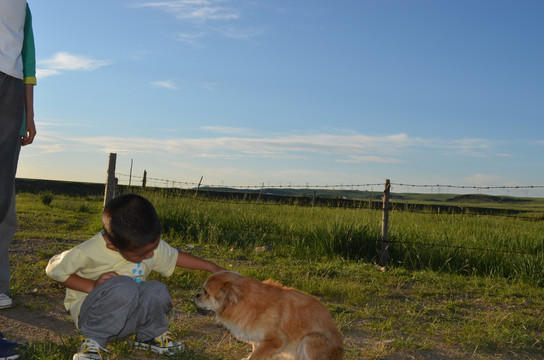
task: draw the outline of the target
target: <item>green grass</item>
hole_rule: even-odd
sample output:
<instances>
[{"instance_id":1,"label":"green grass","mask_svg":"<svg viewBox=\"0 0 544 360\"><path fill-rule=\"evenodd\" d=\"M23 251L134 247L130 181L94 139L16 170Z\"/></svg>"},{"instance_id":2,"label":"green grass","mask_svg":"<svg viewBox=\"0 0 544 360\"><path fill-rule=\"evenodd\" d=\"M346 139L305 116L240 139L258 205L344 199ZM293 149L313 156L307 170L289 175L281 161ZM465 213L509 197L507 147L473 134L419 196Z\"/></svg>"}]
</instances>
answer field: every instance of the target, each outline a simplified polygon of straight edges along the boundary
<instances>
[{"instance_id":1,"label":"green grass","mask_svg":"<svg viewBox=\"0 0 544 360\"><path fill-rule=\"evenodd\" d=\"M317 296L327 305L345 338L346 359L541 359L544 346L544 293L541 280L542 260L538 255L520 255L471 249L493 249L512 252L541 253L543 223L516 218L463 215L428 215L392 211L390 221L391 249L391 265L385 268L376 265L382 212L360 209L340 209L206 201L189 197L179 198L155 192L143 194L156 205L164 227L164 239L175 246L184 248L191 243L190 252L248 276L264 279L270 278ZM17 200L20 228L16 236L12 258L13 292L16 303L31 310L45 309L63 296L63 289L48 279L43 271L50 256L87 239L100 229L101 198L82 198L54 195L48 205L41 203L39 195L19 194ZM174 302L171 331L186 343L187 350L182 359L239 359L249 354L249 348L213 325L214 320L198 315L193 299L208 274L179 269L169 278L155 277L169 286ZM45 341L32 344L26 357L34 359L69 359L79 344L79 337L67 337L62 344ZM142 357L124 342L109 344L110 360ZM256 252L254 248L265 246L265 251Z\"/></svg>"},{"instance_id":2,"label":"green grass","mask_svg":"<svg viewBox=\"0 0 544 360\"><path fill-rule=\"evenodd\" d=\"M343 209L323 207L304 207L289 205L282 206L263 203L238 203L203 201L189 197L173 202L171 197L160 193L147 194L157 206L167 235L171 238L187 242L202 243L210 242L224 245L244 247L271 246L281 256L300 258L338 257L353 260L377 261L381 237L381 211L362 209ZM532 282L539 285L544 285L544 237L544 221L519 217L447 214L422 214L413 212L393 211L390 216L389 227L390 252L391 264L413 270L424 269L454 273L504 277Z\"/></svg>"}]
</instances>

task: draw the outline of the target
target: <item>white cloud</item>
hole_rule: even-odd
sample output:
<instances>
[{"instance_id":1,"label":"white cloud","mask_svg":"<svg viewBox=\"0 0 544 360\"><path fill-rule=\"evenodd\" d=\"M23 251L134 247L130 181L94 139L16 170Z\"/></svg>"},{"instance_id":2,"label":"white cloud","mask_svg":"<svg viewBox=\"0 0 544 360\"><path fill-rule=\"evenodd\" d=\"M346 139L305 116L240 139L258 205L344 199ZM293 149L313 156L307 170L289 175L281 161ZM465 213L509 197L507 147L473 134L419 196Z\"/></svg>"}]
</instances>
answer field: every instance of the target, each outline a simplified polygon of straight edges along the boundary
<instances>
[{"instance_id":1,"label":"white cloud","mask_svg":"<svg viewBox=\"0 0 544 360\"><path fill-rule=\"evenodd\" d=\"M327 159L338 163L355 164L402 164L413 160L414 156L418 157L421 151L426 152L445 148L459 156L475 156L465 152L464 146L457 146L465 141L455 139L441 141L413 138L403 133L384 136L372 136L358 133L336 134L323 133L311 134L263 134L252 129L244 128L213 126L201 127L211 134L195 138L182 138L176 137L164 138L134 137L130 138L101 136L97 137L79 137L57 136L48 132L44 138L56 140L47 145L52 145L57 142L81 152L109 152L156 155L167 157L183 155L190 158L225 159L257 158L284 159ZM481 184L499 180L478 175L468 179L472 183ZM50 147L51 151L59 148Z\"/></svg>"},{"instance_id":2,"label":"white cloud","mask_svg":"<svg viewBox=\"0 0 544 360\"><path fill-rule=\"evenodd\" d=\"M176 38L181 42L182 42L196 48L200 48L204 46L198 41L205 36L205 33L201 32L198 33L181 33L177 34Z\"/></svg>"},{"instance_id":3,"label":"white cloud","mask_svg":"<svg viewBox=\"0 0 544 360\"><path fill-rule=\"evenodd\" d=\"M493 153L493 150L496 146L497 142L489 139L471 138L465 138L461 139L420 139L421 145L433 149L442 150L446 152L446 155L452 155L456 156L461 155L469 157L482 157L496 156L497 154ZM508 154L502 153L501 156L505 157Z\"/></svg>"},{"instance_id":4,"label":"white cloud","mask_svg":"<svg viewBox=\"0 0 544 360\"><path fill-rule=\"evenodd\" d=\"M37 77L41 78L54 75L58 75L62 73L62 71L92 71L111 64L109 61L99 60L93 59L85 56L75 55L65 52L57 52L52 58L38 61L39 68L37 70Z\"/></svg>"},{"instance_id":5,"label":"white cloud","mask_svg":"<svg viewBox=\"0 0 544 360\"><path fill-rule=\"evenodd\" d=\"M246 25L243 28L236 25L242 17L242 8L239 2L233 2L229 0L172 0L168 1L145 1L134 6L135 7L160 10L172 15L177 19L184 23L184 30L176 35L177 40L198 49L205 47L204 41L207 37L218 36L238 40L250 40L262 36L265 31L261 25L254 26ZM193 28L187 32L187 25Z\"/></svg>"},{"instance_id":6,"label":"white cloud","mask_svg":"<svg viewBox=\"0 0 544 360\"><path fill-rule=\"evenodd\" d=\"M243 29L232 27L228 27L221 30L222 35L228 38L241 40L245 40L254 38L262 36L265 30L261 28L251 28Z\"/></svg>"},{"instance_id":7,"label":"white cloud","mask_svg":"<svg viewBox=\"0 0 544 360\"><path fill-rule=\"evenodd\" d=\"M212 92L216 90L218 86L222 85L220 83L206 82L202 82L198 85L200 85L200 87L204 89Z\"/></svg>"},{"instance_id":8,"label":"white cloud","mask_svg":"<svg viewBox=\"0 0 544 360\"><path fill-rule=\"evenodd\" d=\"M477 174L467 177L463 179L469 183L474 184L475 184L479 186L493 186L502 185L503 178L500 176L494 175Z\"/></svg>"},{"instance_id":9,"label":"white cloud","mask_svg":"<svg viewBox=\"0 0 544 360\"><path fill-rule=\"evenodd\" d=\"M175 90L180 89L171 81L158 81L151 83L154 85L152 86L163 88L173 90Z\"/></svg>"},{"instance_id":10,"label":"white cloud","mask_svg":"<svg viewBox=\"0 0 544 360\"><path fill-rule=\"evenodd\" d=\"M403 155L405 149L412 144L413 140L402 134L380 137L373 137L359 134L343 135L318 134L314 135L291 135L257 136L247 129L220 127L206 127L207 130L230 134L230 136L206 137L188 139L184 138L157 139L143 138L94 137L73 139L77 144L76 148L82 151L95 151L129 153L138 153L174 155L182 153L187 156L196 157L233 159L242 158L298 158L310 156L331 156L342 162L371 162L392 163L401 162L396 158Z\"/></svg>"},{"instance_id":11,"label":"white cloud","mask_svg":"<svg viewBox=\"0 0 544 360\"><path fill-rule=\"evenodd\" d=\"M378 156L348 156L348 159L344 160L338 160L339 162L346 163L378 163L397 164L403 162L400 160L395 158Z\"/></svg>"},{"instance_id":12,"label":"white cloud","mask_svg":"<svg viewBox=\"0 0 544 360\"><path fill-rule=\"evenodd\" d=\"M36 76L38 79L42 79L49 76L58 75L61 73L60 71L52 69L37 69L36 72Z\"/></svg>"},{"instance_id":13,"label":"white cloud","mask_svg":"<svg viewBox=\"0 0 544 360\"><path fill-rule=\"evenodd\" d=\"M201 129L208 131L217 133L230 135L247 136L255 136L256 132L252 129L245 128L239 127L234 127L214 126L205 126Z\"/></svg>"},{"instance_id":14,"label":"white cloud","mask_svg":"<svg viewBox=\"0 0 544 360\"><path fill-rule=\"evenodd\" d=\"M172 14L180 19L187 20L203 21L216 20L229 20L238 19L240 16L239 12L231 7L220 5L226 1L220 0L174 0L170 1L145 2L139 5L139 7L156 8Z\"/></svg>"},{"instance_id":15,"label":"white cloud","mask_svg":"<svg viewBox=\"0 0 544 360\"><path fill-rule=\"evenodd\" d=\"M109 61L98 60L83 56L75 55L71 54L67 52L59 52L52 57L52 58L44 60L39 61L38 64L41 65L47 69L60 70L83 70L90 71L110 64Z\"/></svg>"}]
</instances>

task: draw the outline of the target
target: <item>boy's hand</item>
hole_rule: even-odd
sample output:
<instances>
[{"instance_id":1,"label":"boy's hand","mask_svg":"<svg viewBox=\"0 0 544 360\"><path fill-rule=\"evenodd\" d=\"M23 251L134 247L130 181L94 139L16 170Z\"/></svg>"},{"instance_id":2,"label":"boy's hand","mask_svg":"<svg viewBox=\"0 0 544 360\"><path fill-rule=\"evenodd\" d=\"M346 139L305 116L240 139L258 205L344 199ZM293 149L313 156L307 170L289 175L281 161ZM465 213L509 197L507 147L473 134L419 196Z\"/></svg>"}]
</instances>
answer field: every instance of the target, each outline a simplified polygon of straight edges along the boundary
<instances>
[{"instance_id":1,"label":"boy's hand","mask_svg":"<svg viewBox=\"0 0 544 360\"><path fill-rule=\"evenodd\" d=\"M223 271L227 270L215 264L213 264L214 266L212 268L211 272L214 273L222 271Z\"/></svg>"},{"instance_id":2,"label":"boy's hand","mask_svg":"<svg viewBox=\"0 0 544 360\"><path fill-rule=\"evenodd\" d=\"M106 281L115 277L119 275L117 273L112 271L113 272L108 272L101 275L95 282L95 287Z\"/></svg>"}]
</instances>

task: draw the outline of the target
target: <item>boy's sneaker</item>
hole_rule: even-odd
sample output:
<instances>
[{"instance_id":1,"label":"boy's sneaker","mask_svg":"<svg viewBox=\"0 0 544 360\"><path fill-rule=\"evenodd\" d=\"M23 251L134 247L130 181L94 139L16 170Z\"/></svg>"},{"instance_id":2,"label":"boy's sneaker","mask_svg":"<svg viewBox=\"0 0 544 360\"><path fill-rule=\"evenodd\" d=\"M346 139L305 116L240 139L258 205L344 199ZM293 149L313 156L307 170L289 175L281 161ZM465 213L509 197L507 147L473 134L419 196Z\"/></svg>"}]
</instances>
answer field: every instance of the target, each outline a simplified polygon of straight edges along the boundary
<instances>
[{"instance_id":1,"label":"boy's sneaker","mask_svg":"<svg viewBox=\"0 0 544 360\"><path fill-rule=\"evenodd\" d=\"M143 342L135 340L134 344L137 349L149 350L155 353L166 355L170 355L178 353L184 350L184 345L181 343L172 339L169 332L165 332L160 336L148 341Z\"/></svg>"},{"instance_id":2,"label":"boy's sneaker","mask_svg":"<svg viewBox=\"0 0 544 360\"><path fill-rule=\"evenodd\" d=\"M7 308L8 308L12 306L12 299L8 296L6 294L0 293L0 309Z\"/></svg>"},{"instance_id":3,"label":"boy's sneaker","mask_svg":"<svg viewBox=\"0 0 544 360\"><path fill-rule=\"evenodd\" d=\"M103 348L95 341L91 339L85 339L83 343L80 345L79 352L73 355L73 360L89 360L87 359L96 360L102 360L102 354L109 352Z\"/></svg>"},{"instance_id":4,"label":"boy's sneaker","mask_svg":"<svg viewBox=\"0 0 544 360\"><path fill-rule=\"evenodd\" d=\"M0 335L0 360L12 360L19 359L20 355L18 350L22 348L20 345L15 342L12 342L7 340L3 338L1 334Z\"/></svg>"}]
</instances>

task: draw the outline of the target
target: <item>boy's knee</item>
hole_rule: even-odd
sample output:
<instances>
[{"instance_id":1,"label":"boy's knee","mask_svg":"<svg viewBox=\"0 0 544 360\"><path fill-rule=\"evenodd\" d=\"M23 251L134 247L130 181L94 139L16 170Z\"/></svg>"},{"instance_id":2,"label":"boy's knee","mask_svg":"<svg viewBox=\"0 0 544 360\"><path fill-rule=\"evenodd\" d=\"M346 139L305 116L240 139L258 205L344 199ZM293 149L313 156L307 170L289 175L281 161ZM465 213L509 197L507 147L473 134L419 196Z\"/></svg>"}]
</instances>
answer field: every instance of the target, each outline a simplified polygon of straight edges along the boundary
<instances>
[{"instance_id":1,"label":"boy's knee","mask_svg":"<svg viewBox=\"0 0 544 360\"><path fill-rule=\"evenodd\" d=\"M131 301L129 300L133 299L137 300L138 294L138 288L137 284L131 277L125 276L117 276L103 283L105 286L107 283L107 290L108 296L112 302L118 300L124 302Z\"/></svg>"},{"instance_id":2,"label":"boy's knee","mask_svg":"<svg viewBox=\"0 0 544 360\"><path fill-rule=\"evenodd\" d=\"M150 291L157 296L157 297L166 299L170 302L170 297L169 290L168 286L158 281L153 280L146 282L150 285L148 291Z\"/></svg>"},{"instance_id":3,"label":"boy's knee","mask_svg":"<svg viewBox=\"0 0 544 360\"><path fill-rule=\"evenodd\" d=\"M171 299L168 287L164 284L155 280L152 280L141 283L142 287L141 296L146 297L153 298L153 301L157 303L161 302L167 306L171 303Z\"/></svg>"}]
</instances>

